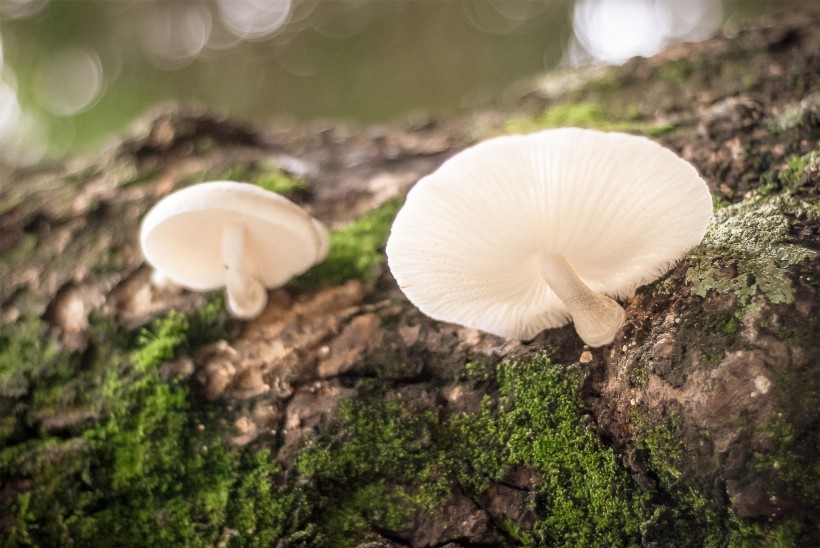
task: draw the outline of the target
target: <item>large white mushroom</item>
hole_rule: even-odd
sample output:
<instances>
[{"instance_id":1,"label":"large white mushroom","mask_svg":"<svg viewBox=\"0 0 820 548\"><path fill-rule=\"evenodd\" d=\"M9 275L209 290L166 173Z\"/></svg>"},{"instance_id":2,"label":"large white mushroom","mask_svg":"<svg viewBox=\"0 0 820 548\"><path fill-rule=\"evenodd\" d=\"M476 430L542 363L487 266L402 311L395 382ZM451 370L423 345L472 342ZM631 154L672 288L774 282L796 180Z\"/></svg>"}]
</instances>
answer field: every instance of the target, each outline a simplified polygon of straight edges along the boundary
<instances>
[{"instance_id":1,"label":"large white mushroom","mask_svg":"<svg viewBox=\"0 0 820 548\"><path fill-rule=\"evenodd\" d=\"M237 317L247 319L257 317L267 304L267 288L279 287L327 256L329 241L327 228L298 206L281 196L251 184L228 181L218 181L191 186L169 195L155 205L142 220L140 241L145 258L161 276L190 289L201 291L226 287L228 309Z\"/></svg>"},{"instance_id":2,"label":"large white mushroom","mask_svg":"<svg viewBox=\"0 0 820 548\"><path fill-rule=\"evenodd\" d=\"M491 139L460 152L414 186L393 225L386 249L390 268L404 294L423 312L433 318L472 327L509 338L528 339L545 329L561 326L572 320L580 337L592 347L611 343L624 322L624 309L612 299L631 296L637 287L659 277L683 254L702 240L713 211L709 190L692 165L661 145L642 137L566 127L523 136L505 136Z\"/></svg>"}]
</instances>

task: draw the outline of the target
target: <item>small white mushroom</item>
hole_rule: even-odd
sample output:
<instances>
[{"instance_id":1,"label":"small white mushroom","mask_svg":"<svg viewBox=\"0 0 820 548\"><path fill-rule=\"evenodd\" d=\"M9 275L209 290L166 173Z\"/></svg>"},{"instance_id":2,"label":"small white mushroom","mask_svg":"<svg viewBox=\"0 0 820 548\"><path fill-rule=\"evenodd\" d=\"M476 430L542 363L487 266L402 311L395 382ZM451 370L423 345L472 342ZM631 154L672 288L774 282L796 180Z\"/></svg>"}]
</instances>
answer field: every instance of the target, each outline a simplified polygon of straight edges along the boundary
<instances>
[{"instance_id":1,"label":"small white mushroom","mask_svg":"<svg viewBox=\"0 0 820 548\"><path fill-rule=\"evenodd\" d=\"M298 206L281 196L251 184L226 181L219 181L190 186L168 196L155 205L143 219L140 236L140 241L145 258L164 278L189 289L202 291L226 287L228 309L238 318L249 319L259 316L267 302L267 288L278 287L323 259L328 251L328 231L323 225Z\"/></svg>"},{"instance_id":2,"label":"small white mushroom","mask_svg":"<svg viewBox=\"0 0 820 548\"><path fill-rule=\"evenodd\" d=\"M711 193L692 165L660 145L640 136L563 127L523 136L500 136L460 152L414 186L395 221L387 245L388 264L402 291L420 310L433 318L453 322L510 338L529 339L544 329L561 326L572 320L581 339L594 348L611 343L624 322L624 310L612 298L630 297L638 286L656 279L703 237L712 214Z\"/></svg>"}]
</instances>

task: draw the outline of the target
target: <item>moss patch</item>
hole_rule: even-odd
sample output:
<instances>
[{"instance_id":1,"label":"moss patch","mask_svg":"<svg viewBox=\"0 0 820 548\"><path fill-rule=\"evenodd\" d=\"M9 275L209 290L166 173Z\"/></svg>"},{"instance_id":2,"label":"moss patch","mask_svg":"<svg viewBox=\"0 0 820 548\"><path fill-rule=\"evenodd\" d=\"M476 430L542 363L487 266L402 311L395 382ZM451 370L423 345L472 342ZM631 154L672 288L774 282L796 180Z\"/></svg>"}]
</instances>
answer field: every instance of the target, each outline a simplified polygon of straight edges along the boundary
<instances>
[{"instance_id":1,"label":"moss patch","mask_svg":"<svg viewBox=\"0 0 820 548\"><path fill-rule=\"evenodd\" d=\"M496 377L501 398L496 402L485 401L484 410L471 430L476 432L475 437L487 437L495 442L491 446L501 447L502 466L521 465L535 468L542 478L535 506L539 518L530 534L533 541L541 545L627 545L638 542L640 527L646 511L646 500L609 447L605 447L585 419L580 400L580 387L583 380L583 372L555 365L543 356L528 362L507 364L499 368ZM487 445L481 442L476 448Z\"/></svg>"},{"instance_id":2,"label":"moss patch","mask_svg":"<svg viewBox=\"0 0 820 548\"><path fill-rule=\"evenodd\" d=\"M510 133L527 133L545 129L563 127L572 127L591 128L606 131L615 131L656 136L672 130L677 126L670 123L657 123L643 119L639 110L635 107L628 108L622 116L618 116L598 102L578 102L576 103L560 103L552 106L539 116L533 119L522 119L518 118L508 121L506 130Z\"/></svg>"},{"instance_id":3,"label":"moss patch","mask_svg":"<svg viewBox=\"0 0 820 548\"><path fill-rule=\"evenodd\" d=\"M788 519L771 524L764 524L738 518L721 500L713 500L693 489L684 485L682 468L688 460L686 449L674 418L663 424L657 424L638 436L641 440L639 458L643 459L646 470L657 478L660 491L654 497L651 516L642 526L644 543L653 543L657 545L700 546L793 546L799 544L800 524L795 520Z\"/></svg>"},{"instance_id":4,"label":"moss patch","mask_svg":"<svg viewBox=\"0 0 820 548\"><path fill-rule=\"evenodd\" d=\"M514 466L533 469L542 480L532 498L532 510L538 519L531 530L522 531L502 515L495 520L497 537L531 545L624 545L638 542L646 501L610 449L604 446L585 419L580 398L581 372L552 364L544 355L526 363L504 363L488 373L489 388L497 388L501 396L496 400L486 397L478 414L456 413L443 418L429 410L409 408L395 400L384 403L391 396L378 391L344 405L340 425L310 444L299 460L299 470L318 485L323 495L316 521L334 545L351 545L366 539L366 530L394 529L413 512L434 512L447 498L451 484L478 498L494 481L501 480ZM331 433L345 432L341 438Z\"/></svg>"},{"instance_id":5,"label":"moss patch","mask_svg":"<svg viewBox=\"0 0 820 548\"><path fill-rule=\"evenodd\" d=\"M351 223L331 232L329 252L325 260L300 277L291 282L294 286L303 289L337 285L353 278L361 279L367 283L373 283L379 275L386 258L383 251L395 216L404 201L397 199L387 202L375 210L365 213Z\"/></svg>"},{"instance_id":6,"label":"moss patch","mask_svg":"<svg viewBox=\"0 0 820 548\"><path fill-rule=\"evenodd\" d=\"M16 516L9 546L95 542L104 545L217 545L276 544L352 546L379 538L382 531L406 531L415 514L436 516L456 488L477 501L513 470L531 470L536 483L522 496L534 519L525 528L503 513L490 516L488 537L503 545L633 546L647 540L689 539L696 543L760 540L793 534L794 528L767 529L743 523L714 502L679 485L680 437L671 429L656 428L645 435L642 450L666 497L656 498L637 484L612 449L603 443L582 407L581 388L586 376L581 369L553 364L544 354L526 362L506 362L496 366L473 364L465 368L464 388L486 392L478 412L444 411L408 403L398 390L372 378L356 381L357 397L342 403L338 416L295 454L295 467L286 474L275 464L276 442L271 439L267 450L233 448L224 443L226 410L196 402L180 379L162 379L158 365L223 332L221 304L213 300L203 312L188 316L173 312L137 333L121 333L101 322L94 340L117 340L130 351L97 354L91 370L99 372L95 410L99 417L74 435L63 437L44 432L25 441L13 434L0 454L0 480L5 485L21 485L17 496L3 514ZM42 356L70 361L72 357L45 346L28 345ZM41 334L34 322L28 328L30 343ZM20 350L7 346L8 355L19 356Z\"/></svg>"},{"instance_id":7,"label":"moss patch","mask_svg":"<svg viewBox=\"0 0 820 548\"><path fill-rule=\"evenodd\" d=\"M73 391L61 386L59 393L92 395L97 420L73 434L31 431L25 440L11 432L0 452L0 485L19 487L10 507L1 508L3 515L17 518L6 538L8 546L90 543L101 546L185 544L190 545L214 545L226 527L235 527L242 520L247 521L247 507L257 507L255 502L264 486L247 486L242 479L247 474L269 478L277 469L266 453L249 456L225 446L217 429L199 429L202 410L192 410L187 389L178 379L162 380L158 366L189 345L189 335L203 338L205 326L220 326L220 321L208 315L219 314L222 307L213 304L208 310L188 317L173 312L134 336L120 331L100 319L94 320L93 347L83 359L18 337L14 340L28 349L25 356L15 345L3 345L3 359L33 360L47 369L59 364L71 369L82 384ZM33 420L25 400L37 400L63 382L47 374L14 400L2 399L17 420L16 430L26 430ZM270 499L253 517L271 530L264 539L280 538L288 513ZM41 334L39 323L30 321L20 327L35 335ZM91 376L81 375L84 368Z\"/></svg>"},{"instance_id":8,"label":"moss patch","mask_svg":"<svg viewBox=\"0 0 820 548\"><path fill-rule=\"evenodd\" d=\"M431 443L437 424L436 416L418 409L406 408L399 401L384 402L385 394L375 387L360 398L341 405L340 416L344 435L331 442L333 435L328 431L316 441L307 446L297 460L297 469L304 478L310 481L316 492L312 518L333 546L354 546L368 537L368 533L379 529L396 530L417 509L434 509L446 498L448 486L441 475L435 472L440 457Z\"/></svg>"},{"instance_id":9,"label":"moss patch","mask_svg":"<svg viewBox=\"0 0 820 548\"><path fill-rule=\"evenodd\" d=\"M288 195L308 189L308 184L304 177L289 174L270 162L252 161L242 164L237 164L225 169L196 176L194 182L201 182L211 180L227 180L250 183L269 191L284 195Z\"/></svg>"}]
</instances>

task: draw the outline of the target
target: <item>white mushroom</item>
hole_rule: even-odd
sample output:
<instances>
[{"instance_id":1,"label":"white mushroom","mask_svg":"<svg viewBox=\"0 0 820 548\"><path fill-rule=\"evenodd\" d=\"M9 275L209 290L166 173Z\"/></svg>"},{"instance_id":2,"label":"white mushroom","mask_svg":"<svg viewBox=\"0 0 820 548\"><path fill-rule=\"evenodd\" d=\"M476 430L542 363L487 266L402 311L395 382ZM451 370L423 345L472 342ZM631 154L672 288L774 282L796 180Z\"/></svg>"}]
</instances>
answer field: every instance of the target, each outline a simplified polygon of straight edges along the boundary
<instances>
[{"instance_id":1,"label":"white mushroom","mask_svg":"<svg viewBox=\"0 0 820 548\"><path fill-rule=\"evenodd\" d=\"M572 320L580 337L592 347L611 343L624 322L624 309L610 297L630 297L638 286L656 279L703 238L713 210L710 193L692 165L660 145L642 137L564 127L524 136L500 136L460 152L414 186L397 216L387 244L388 264L402 291L421 311L430 316L510 338L529 339L544 329L561 326Z\"/></svg>"},{"instance_id":2,"label":"white mushroom","mask_svg":"<svg viewBox=\"0 0 820 548\"><path fill-rule=\"evenodd\" d=\"M165 278L190 289L202 291L226 287L228 309L238 318L249 319L258 316L265 307L267 300L266 288L278 287L323 259L328 251L329 240L327 228L298 206L281 196L251 184L225 181L218 181L191 186L168 196L155 205L143 219L140 240L145 259Z\"/></svg>"}]
</instances>

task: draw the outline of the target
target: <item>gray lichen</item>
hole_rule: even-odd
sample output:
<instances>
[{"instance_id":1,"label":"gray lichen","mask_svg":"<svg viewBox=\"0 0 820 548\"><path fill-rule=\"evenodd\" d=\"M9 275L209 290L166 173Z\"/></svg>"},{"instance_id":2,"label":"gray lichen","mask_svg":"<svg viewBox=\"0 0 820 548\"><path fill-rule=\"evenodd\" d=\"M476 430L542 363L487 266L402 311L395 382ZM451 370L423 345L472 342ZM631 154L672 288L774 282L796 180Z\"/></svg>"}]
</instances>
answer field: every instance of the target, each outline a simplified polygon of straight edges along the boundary
<instances>
[{"instance_id":1,"label":"gray lichen","mask_svg":"<svg viewBox=\"0 0 820 548\"><path fill-rule=\"evenodd\" d=\"M767 197L756 195L739 203L719 210L710 225L703 243L689 258L690 266L685 276L696 296L704 297L711 291L734 294L738 300L740 316L757 308L757 299L762 297L775 304L794 302L792 283L787 273L790 266L815 257L818 253L794 242L791 233L792 219L806 217L816 220L820 219L818 206L789 195L778 195Z\"/></svg>"}]
</instances>

